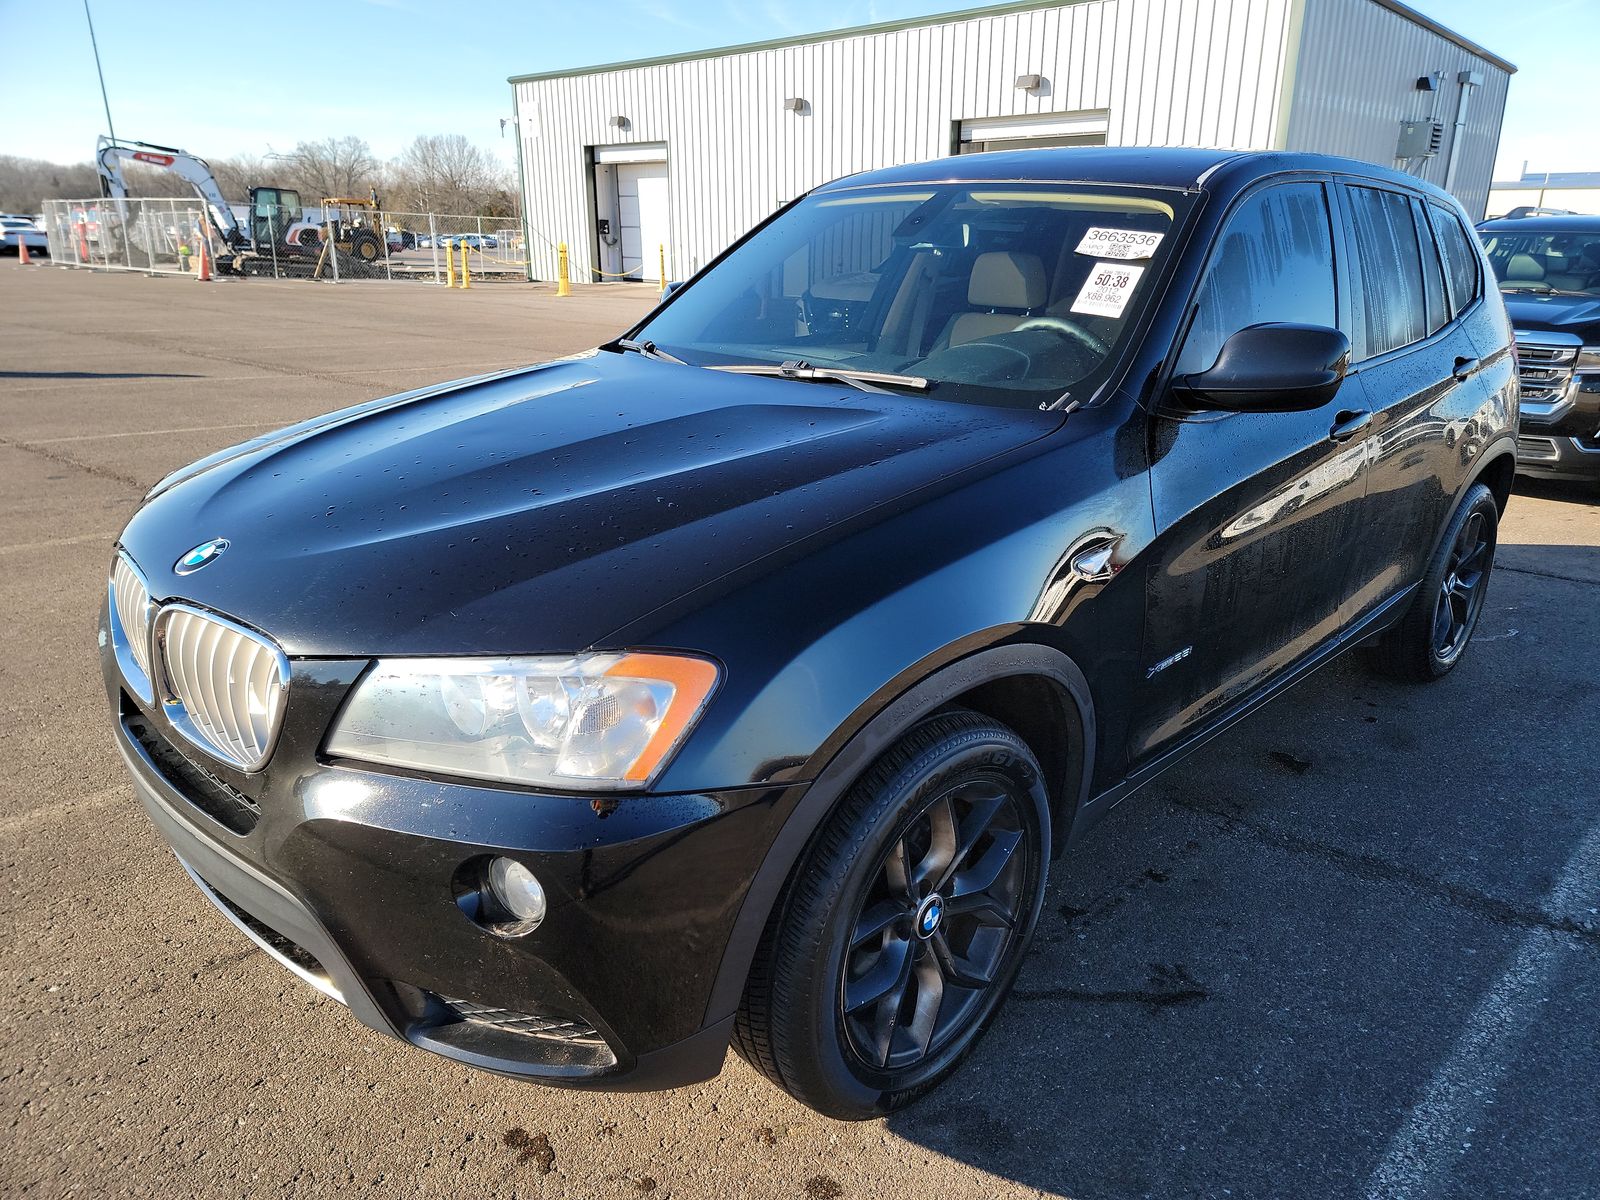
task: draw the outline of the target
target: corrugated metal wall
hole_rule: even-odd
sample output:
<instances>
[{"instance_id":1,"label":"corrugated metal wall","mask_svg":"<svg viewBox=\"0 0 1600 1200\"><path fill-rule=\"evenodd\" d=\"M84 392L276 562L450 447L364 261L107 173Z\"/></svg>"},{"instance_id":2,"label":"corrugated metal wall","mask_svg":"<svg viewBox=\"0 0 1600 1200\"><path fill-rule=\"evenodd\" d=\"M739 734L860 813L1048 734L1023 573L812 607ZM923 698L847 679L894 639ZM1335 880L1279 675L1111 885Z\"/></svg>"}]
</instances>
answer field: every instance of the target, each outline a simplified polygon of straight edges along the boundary
<instances>
[{"instance_id":1,"label":"corrugated metal wall","mask_svg":"<svg viewBox=\"0 0 1600 1200\"><path fill-rule=\"evenodd\" d=\"M668 144L672 240L668 248L670 276L684 277L781 204L820 183L850 172L950 155L961 119L1102 110L1109 113L1109 143L1266 147L1272 142L1283 77L1290 0L1083 0L1077 3L723 56L517 83L536 278L555 276L554 242L569 242L575 279L594 261L589 147L660 140ZM1042 74L1048 82L1034 94L1013 86L1023 74ZM788 97L804 97L811 107L805 116L783 110ZM616 115L629 119L626 131L610 126Z\"/></svg>"},{"instance_id":2,"label":"corrugated metal wall","mask_svg":"<svg viewBox=\"0 0 1600 1200\"><path fill-rule=\"evenodd\" d=\"M1340 154L1398 167L1443 187L1460 87L1456 80L1460 71L1481 71L1485 84L1473 90L1453 191L1475 218L1484 215L1509 83L1508 71L1371 0L1304 0L1305 11L1286 147ZM1395 158L1402 120L1437 119L1444 123L1444 144L1436 157L1401 162ZM1417 91L1416 79L1436 70L1443 76L1436 92Z\"/></svg>"},{"instance_id":3,"label":"corrugated metal wall","mask_svg":"<svg viewBox=\"0 0 1600 1200\"><path fill-rule=\"evenodd\" d=\"M1316 149L1393 165L1400 119L1430 115L1434 103L1447 126L1453 121L1457 70L1482 70L1486 81L1474 96L1456 191L1478 213L1487 195L1506 88L1506 71L1369 0L1069 0L1063 4L682 61L524 81L514 86L522 134L535 277L555 277L555 242L569 242L575 280L596 260L590 163L594 146L650 142L667 144L670 205L669 276L684 278L775 208L811 187L850 172L951 154L960 120L1053 113L1105 113L1110 144ZM1440 92L1417 93L1414 79L1433 69L1445 73ZM1423 177L1443 183L1444 154L1419 164ZM1043 74L1046 84L1033 93L1014 87L1018 75ZM809 101L804 115L783 109L789 96ZM1299 48L1291 72L1291 39Z\"/></svg>"}]
</instances>

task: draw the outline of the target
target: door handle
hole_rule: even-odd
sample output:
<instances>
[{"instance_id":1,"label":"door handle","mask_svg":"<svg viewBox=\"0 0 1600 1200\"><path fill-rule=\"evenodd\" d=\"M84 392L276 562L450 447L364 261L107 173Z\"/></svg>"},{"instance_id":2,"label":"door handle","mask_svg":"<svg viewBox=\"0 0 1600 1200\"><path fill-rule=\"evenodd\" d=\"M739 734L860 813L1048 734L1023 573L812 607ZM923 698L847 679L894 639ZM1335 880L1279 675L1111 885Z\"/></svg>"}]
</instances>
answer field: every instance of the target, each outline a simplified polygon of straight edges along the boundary
<instances>
[{"instance_id":1,"label":"door handle","mask_svg":"<svg viewBox=\"0 0 1600 1200\"><path fill-rule=\"evenodd\" d=\"M1481 366L1480 358L1463 356L1457 358L1452 372L1453 378L1458 381L1464 381L1479 370Z\"/></svg>"},{"instance_id":2,"label":"door handle","mask_svg":"<svg viewBox=\"0 0 1600 1200\"><path fill-rule=\"evenodd\" d=\"M1329 433L1330 440L1340 443L1350 440L1367 428L1373 420L1373 414L1367 410L1352 411L1346 410L1339 413Z\"/></svg>"}]
</instances>

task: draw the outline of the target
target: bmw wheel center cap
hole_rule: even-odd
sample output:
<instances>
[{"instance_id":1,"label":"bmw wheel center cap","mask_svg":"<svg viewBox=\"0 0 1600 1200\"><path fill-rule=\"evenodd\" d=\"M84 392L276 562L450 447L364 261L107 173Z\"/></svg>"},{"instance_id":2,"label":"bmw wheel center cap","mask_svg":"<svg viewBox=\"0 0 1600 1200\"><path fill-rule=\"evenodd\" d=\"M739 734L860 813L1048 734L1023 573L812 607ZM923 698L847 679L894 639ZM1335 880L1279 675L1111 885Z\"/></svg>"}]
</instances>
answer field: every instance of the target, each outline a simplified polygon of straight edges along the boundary
<instances>
[{"instance_id":1,"label":"bmw wheel center cap","mask_svg":"<svg viewBox=\"0 0 1600 1200\"><path fill-rule=\"evenodd\" d=\"M217 559L230 546L227 539L217 538L199 544L180 557L174 566L174 572L180 576L190 574L204 567Z\"/></svg>"},{"instance_id":2,"label":"bmw wheel center cap","mask_svg":"<svg viewBox=\"0 0 1600 1200\"><path fill-rule=\"evenodd\" d=\"M941 927L944 910L944 902L941 896L934 894L925 901L918 912L916 920L916 932L920 938L931 938Z\"/></svg>"}]
</instances>

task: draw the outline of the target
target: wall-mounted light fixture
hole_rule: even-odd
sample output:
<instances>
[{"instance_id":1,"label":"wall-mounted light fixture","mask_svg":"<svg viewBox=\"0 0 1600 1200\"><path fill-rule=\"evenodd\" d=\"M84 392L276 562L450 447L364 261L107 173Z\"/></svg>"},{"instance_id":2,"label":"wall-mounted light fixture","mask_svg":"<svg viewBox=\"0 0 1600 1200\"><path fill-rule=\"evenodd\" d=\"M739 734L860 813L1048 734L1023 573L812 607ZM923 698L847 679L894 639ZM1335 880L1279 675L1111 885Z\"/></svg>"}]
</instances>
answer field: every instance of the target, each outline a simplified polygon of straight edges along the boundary
<instances>
[{"instance_id":1,"label":"wall-mounted light fixture","mask_svg":"<svg viewBox=\"0 0 1600 1200\"><path fill-rule=\"evenodd\" d=\"M1015 82L1015 87L1020 90L1034 91L1040 88L1044 81L1043 76L1039 74L1027 74L1016 77Z\"/></svg>"},{"instance_id":2,"label":"wall-mounted light fixture","mask_svg":"<svg viewBox=\"0 0 1600 1200\"><path fill-rule=\"evenodd\" d=\"M783 103L783 110L803 115L809 111L808 101L802 97L791 97L785 99Z\"/></svg>"},{"instance_id":3,"label":"wall-mounted light fixture","mask_svg":"<svg viewBox=\"0 0 1600 1200\"><path fill-rule=\"evenodd\" d=\"M609 125L614 128L621 130L628 130L631 126L631 121L627 116L617 115L610 118Z\"/></svg>"}]
</instances>

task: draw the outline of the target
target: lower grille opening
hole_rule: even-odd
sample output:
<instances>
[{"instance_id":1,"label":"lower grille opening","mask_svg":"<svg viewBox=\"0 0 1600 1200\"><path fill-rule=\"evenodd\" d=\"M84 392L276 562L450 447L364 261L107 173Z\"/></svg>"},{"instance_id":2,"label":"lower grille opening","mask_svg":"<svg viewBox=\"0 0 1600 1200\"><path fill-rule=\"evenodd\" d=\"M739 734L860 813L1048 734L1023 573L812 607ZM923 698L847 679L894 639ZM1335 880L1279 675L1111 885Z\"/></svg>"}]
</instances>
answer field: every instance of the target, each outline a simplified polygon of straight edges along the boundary
<instances>
[{"instance_id":1,"label":"lower grille opening","mask_svg":"<svg viewBox=\"0 0 1600 1200\"><path fill-rule=\"evenodd\" d=\"M557 1014L529 1014L440 995L439 999L463 1021L490 1027L505 1032L559 1042L604 1045L603 1039L591 1025Z\"/></svg>"},{"instance_id":2,"label":"lower grille opening","mask_svg":"<svg viewBox=\"0 0 1600 1200\"><path fill-rule=\"evenodd\" d=\"M333 998L343 1000L341 995L326 970L314 955L294 941L240 907L198 875L191 873L212 901L229 916L266 951L308 982Z\"/></svg>"},{"instance_id":3,"label":"lower grille opening","mask_svg":"<svg viewBox=\"0 0 1600 1200\"><path fill-rule=\"evenodd\" d=\"M142 714L136 712L124 716L124 726L130 736L145 752L167 780L188 802L232 832L243 835L254 829L261 816L261 810L250 798L189 759L169 743Z\"/></svg>"},{"instance_id":4,"label":"lower grille opening","mask_svg":"<svg viewBox=\"0 0 1600 1200\"><path fill-rule=\"evenodd\" d=\"M1554 460L1560 456L1555 441L1550 438L1522 435L1517 438L1517 456L1525 460Z\"/></svg>"}]
</instances>

